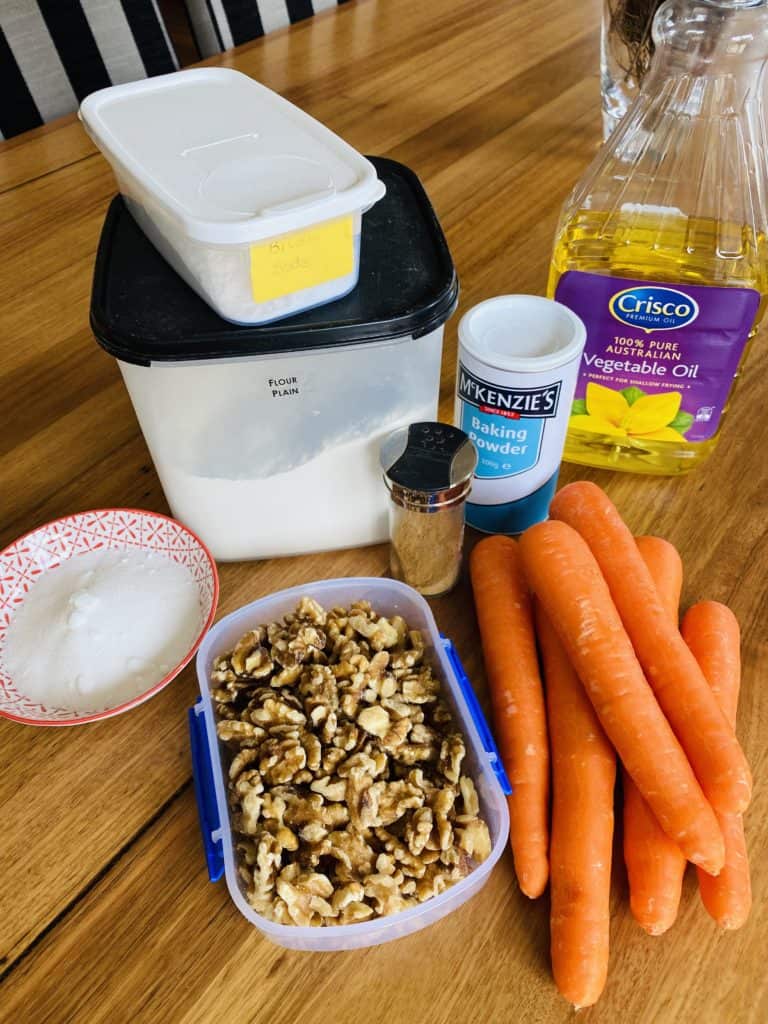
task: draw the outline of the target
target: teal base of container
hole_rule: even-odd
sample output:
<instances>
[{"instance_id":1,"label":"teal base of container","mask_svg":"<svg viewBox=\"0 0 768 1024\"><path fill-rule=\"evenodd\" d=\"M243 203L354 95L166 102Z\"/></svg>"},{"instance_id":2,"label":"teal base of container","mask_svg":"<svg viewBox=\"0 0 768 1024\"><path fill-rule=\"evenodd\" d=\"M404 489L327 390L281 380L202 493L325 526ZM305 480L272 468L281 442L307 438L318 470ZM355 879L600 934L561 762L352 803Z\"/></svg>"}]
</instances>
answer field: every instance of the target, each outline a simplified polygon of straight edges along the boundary
<instances>
[{"instance_id":1,"label":"teal base of container","mask_svg":"<svg viewBox=\"0 0 768 1024\"><path fill-rule=\"evenodd\" d=\"M530 526L548 518L549 505L555 492L558 476L558 471L539 488L526 497L510 502L492 505L482 505L467 501L465 509L465 520L467 524L480 531L488 533L512 535L521 533Z\"/></svg>"}]
</instances>

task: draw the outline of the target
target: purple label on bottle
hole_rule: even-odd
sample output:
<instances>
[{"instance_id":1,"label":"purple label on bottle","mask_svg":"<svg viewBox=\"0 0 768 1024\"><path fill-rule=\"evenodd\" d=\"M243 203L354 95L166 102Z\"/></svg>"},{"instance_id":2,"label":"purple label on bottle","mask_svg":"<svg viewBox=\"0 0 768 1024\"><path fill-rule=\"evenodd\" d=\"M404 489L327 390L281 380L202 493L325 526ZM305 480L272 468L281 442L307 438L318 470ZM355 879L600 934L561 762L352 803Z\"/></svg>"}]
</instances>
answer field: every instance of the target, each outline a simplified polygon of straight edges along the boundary
<instances>
[{"instance_id":1,"label":"purple label on bottle","mask_svg":"<svg viewBox=\"0 0 768 1024\"><path fill-rule=\"evenodd\" d=\"M635 280L570 270L561 276L554 297L582 318L588 331L570 421L576 429L638 439L700 442L712 438L717 428L761 300L758 291L748 288L675 285Z\"/></svg>"}]
</instances>

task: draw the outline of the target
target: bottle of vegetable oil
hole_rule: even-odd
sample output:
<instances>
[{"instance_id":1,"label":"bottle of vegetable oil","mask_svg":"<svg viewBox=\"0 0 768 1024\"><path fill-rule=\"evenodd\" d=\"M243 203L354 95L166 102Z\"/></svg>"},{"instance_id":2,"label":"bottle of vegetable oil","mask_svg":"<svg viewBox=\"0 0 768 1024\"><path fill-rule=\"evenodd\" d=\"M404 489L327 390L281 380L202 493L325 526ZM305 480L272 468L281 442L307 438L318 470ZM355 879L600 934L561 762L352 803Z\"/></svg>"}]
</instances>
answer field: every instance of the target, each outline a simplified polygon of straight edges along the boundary
<instances>
[{"instance_id":1,"label":"bottle of vegetable oil","mask_svg":"<svg viewBox=\"0 0 768 1024\"><path fill-rule=\"evenodd\" d=\"M549 281L549 294L582 317L588 329L564 455L568 461L627 471L663 474L685 473L705 458L717 443L748 343L757 329L768 298L768 142L763 106L763 83L768 51L768 0L668 0L657 12L653 28L656 54L641 93L566 202L557 232ZM727 429L738 430L738 417Z\"/></svg>"}]
</instances>

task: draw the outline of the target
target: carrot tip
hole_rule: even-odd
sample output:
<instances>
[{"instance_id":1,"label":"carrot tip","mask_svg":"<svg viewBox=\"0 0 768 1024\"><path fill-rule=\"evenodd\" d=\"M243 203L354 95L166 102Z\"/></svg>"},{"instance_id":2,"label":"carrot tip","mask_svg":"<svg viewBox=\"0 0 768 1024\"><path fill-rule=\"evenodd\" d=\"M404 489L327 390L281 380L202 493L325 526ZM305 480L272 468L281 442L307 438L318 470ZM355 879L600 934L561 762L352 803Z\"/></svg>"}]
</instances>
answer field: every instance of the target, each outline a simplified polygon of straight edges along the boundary
<instances>
[{"instance_id":1,"label":"carrot tip","mask_svg":"<svg viewBox=\"0 0 768 1024\"><path fill-rule=\"evenodd\" d=\"M748 914L736 917L728 917L716 919L716 922L721 929L729 931L737 930L743 926L748 918Z\"/></svg>"},{"instance_id":2,"label":"carrot tip","mask_svg":"<svg viewBox=\"0 0 768 1024\"><path fill-rule=\"evenodd\" d=\"M597 998L581 1003L572 1003L573 1009L575 1013L577 1013L592 1006L597 1002Z\"/></svg>"},{"instance_id":3,"label":"carrot tip","mask_svg":"<svg viewBox=\"0 0 768 1024\"><path fill-rule=\"evenodd\" d=\"M535 899L541 896L546 889L549 882L549 865L546 857L537 858L537 863L533 864L529 858L524 870L519 864L520 856L515 856L515 867L519 888L524 895L531 899Z\"/></svg>"},{"instance_id":4,"label":"carrot tip","mask_svg":"<svg viewBox=\"0 0 768 1024\"><path fill-rule=\"evenodd\" d=\"M520 891L527 897L532 900L539 898L544 892L547 886L547 882L546 880L542 883L535 886L519 883Z\"/></svg>"},{"instance_id":5,"label":"carrot tip","mask_svg":"<svg viewBox=\"0 0 768 1024\"><path fill-rule=\"evenodd\" d=\"M657 937L667 932L674 922L673 920L668 922L661 922L646 924L641 924L641 926L646 933L651 936Z\"/></svg>"}]
</instances>

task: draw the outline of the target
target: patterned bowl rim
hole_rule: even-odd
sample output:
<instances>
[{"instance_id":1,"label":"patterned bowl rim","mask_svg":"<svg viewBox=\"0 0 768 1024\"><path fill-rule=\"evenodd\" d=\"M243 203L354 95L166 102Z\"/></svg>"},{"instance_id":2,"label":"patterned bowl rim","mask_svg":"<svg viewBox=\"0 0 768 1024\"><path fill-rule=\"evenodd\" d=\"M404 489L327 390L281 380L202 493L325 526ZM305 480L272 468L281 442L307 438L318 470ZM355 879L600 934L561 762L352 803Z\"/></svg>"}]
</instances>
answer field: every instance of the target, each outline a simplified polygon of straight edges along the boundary
<instances>
[{"instance_id":1,"label":"patterned bowl rim","mask_svg":"<svg viewBox=\"0 0 768 1024\"><path fill-rule=\"evenodd\" d=\"M198 635L181 661L158 682L142 693L114 707L80 717L61 720L45 720L16 715L0 708L0 717L23 724L41 727L68 727L110 718L139 705L152 697L170 683L189 664L213 623L217 609L220 591L219 575L216 563L208 547L194 531L180 521L162 513L131 507L105 507L78 511L46 522L21 535L0 551L0 560L20 543L38 533L58 524L72 520L79 516L94 515L99 517L119 513L127 513L164 520L177 526L193 539L205 555L210 570L212 582L211 607Z\"/></svg>"}]
</instances>

